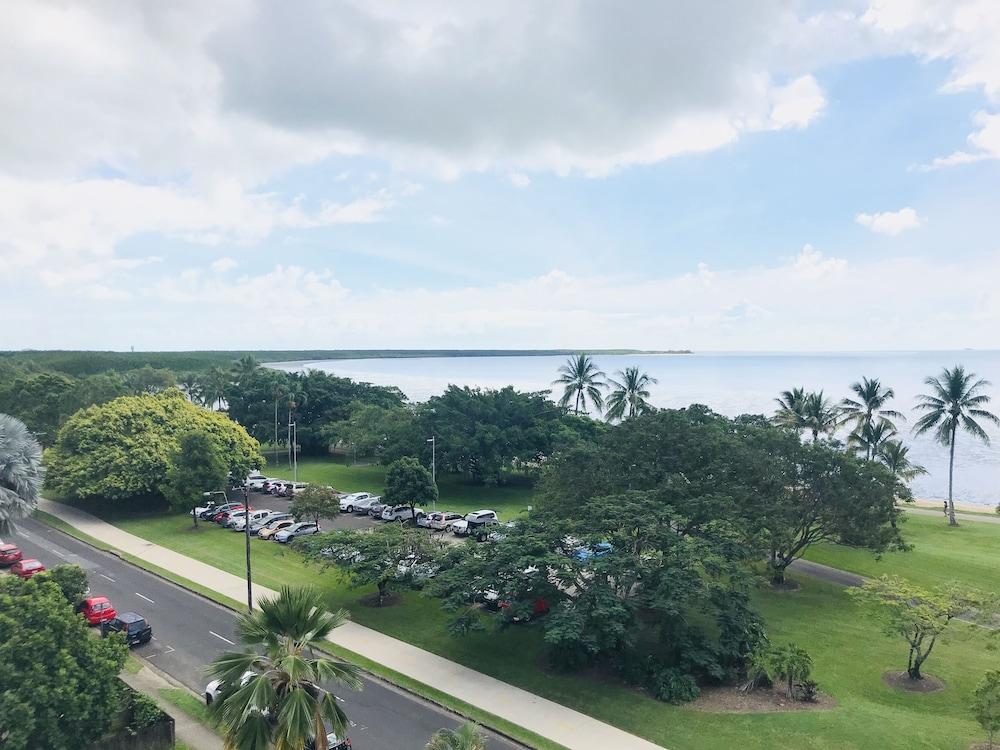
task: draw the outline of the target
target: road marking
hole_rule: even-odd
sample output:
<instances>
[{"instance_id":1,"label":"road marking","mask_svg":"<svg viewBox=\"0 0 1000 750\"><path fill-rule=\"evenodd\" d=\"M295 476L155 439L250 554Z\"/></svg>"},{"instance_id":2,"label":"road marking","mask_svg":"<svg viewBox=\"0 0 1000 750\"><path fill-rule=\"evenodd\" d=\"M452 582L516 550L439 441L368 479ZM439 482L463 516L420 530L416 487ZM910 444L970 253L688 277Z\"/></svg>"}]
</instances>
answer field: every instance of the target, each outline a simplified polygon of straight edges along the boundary
<instances>
[{"instance_id":1,"label":"road marking","mask_svg":"<svg viewBox=\"0 0 1000 750\"><path fill-rule=\"evenodd\" d=\"M100 576L113 583L116 583L115 579L112 578L102 573L99 573Z\"/></svg>"},{"instance_id":2,"label":"road marking","mask_svg":"<svg viewBox=\"0 0 1000 750\"><path fill-rule=\"evenodd\" d=\"M174 652L176 649L173 647L168 645L166 648L170 650L163 651L164 655Z\"/></svg>"},{"instance_id":3,"label":"road marking","mask_svg":"<svg viewBox=\"0 0 1000 750\"><path fill-rule=\"evenodd\" d=\"M60 552L55 549L53 549L49 550L58 556L63 559L67 559L65 558L67 557Z\"/></svg>"},{"instance_id":4,"label":"road marking","mask_svg":"<svg viewBox=\"0 0 1000 750\"><path fill-rule=\"evenodd\" d=\"M142 593L135 592L136 595L150 603L155 605L155 601L141 594Z\"/></svg>"},{"instance_id":5,"label":"road marking","mask_svg":"<svg viewBox=\"0 0 1000 750\"><path fill-rule=\"evenodd\" d=\"M234 642L210 630L209 633L215 637L231 645L236 645Z\"/></svg>"}]
</instances>

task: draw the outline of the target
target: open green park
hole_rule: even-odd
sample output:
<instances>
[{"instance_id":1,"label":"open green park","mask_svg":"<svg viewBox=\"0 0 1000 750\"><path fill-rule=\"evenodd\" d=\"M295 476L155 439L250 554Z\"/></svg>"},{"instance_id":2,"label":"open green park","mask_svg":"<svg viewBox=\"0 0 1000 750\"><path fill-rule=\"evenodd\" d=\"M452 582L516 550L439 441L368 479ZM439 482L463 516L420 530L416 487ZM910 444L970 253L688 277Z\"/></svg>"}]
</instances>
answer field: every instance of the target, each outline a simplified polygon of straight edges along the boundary
<instances>
[{"instance_id":1,"label":"open green park","mask_svg":"<svg viewBox=\"0 0 1000 750\"><path fill-rule=\"evenodd\" d=\"M415 591L404 591L398 604L377 608L359 602L369 591L351 587L339 571L304 565L295 550L266 542L253 541L255 579L270 588L286 584L315 586L322 592L330 609L347 608L355 621L594 716L674 750L727 747L762 748L966 748L982 736L968 709L969 696L984 671L1000 660L988 632L959 622L929 659L925 669L945 682L945 690L928 694L900 692L882 683L882 673L905 667L906 647L902 640L888 637L839 587L797 574L801 590L776 592L762 581L752 598L766 621L772 642L793 641L813 655L813 675L834 707L750 714L707 712L694 705L670 706L601 673L561 673L546 666L541 622L495 630L489 622L485 630L455 637L446 631L447 616L438 601ZM896 574L922 585L941 584L953 580L987 590L1000 583L1000 525L970 522L950 528L941 517L907 516L903 531L913 550L887 553L877 559L871 552L823 544L809 550L808 559L865 575ZM238 575L244 571L243 537L204 523L193 529L189 516L177 513L125 516L103 513L106 520L143 538ZM485 487L442 476L440 506L460 510L490 507L509 519L532 504L531 486ZM310 458L299 463L300 480L333 485L340 491L380 490L384 468ZM267 473L288 477L287 471L272 466Z\"/></svg>"}]
</instances>

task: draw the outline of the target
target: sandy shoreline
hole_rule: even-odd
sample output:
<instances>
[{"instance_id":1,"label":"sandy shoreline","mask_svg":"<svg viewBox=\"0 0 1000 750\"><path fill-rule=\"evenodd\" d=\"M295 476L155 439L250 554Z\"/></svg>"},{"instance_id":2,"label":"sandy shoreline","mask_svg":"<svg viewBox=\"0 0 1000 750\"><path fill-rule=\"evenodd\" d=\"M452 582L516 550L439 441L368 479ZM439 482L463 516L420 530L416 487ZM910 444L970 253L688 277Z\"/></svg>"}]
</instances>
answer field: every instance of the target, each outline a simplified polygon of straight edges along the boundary
<instances>
[{"instance_id":1,"label":"sandy shoreline","mask_svg":"<svg viewBox=\"0 0 1000 750\"><path fill-rule=\"evenodd\" d=\"M956 510L962 511L991 512L995 509L995 505L980 504L956 501L955 506ZM944 500L914 499L914 506L936 509L943 512Z\"/></svg>"}]
</instances>

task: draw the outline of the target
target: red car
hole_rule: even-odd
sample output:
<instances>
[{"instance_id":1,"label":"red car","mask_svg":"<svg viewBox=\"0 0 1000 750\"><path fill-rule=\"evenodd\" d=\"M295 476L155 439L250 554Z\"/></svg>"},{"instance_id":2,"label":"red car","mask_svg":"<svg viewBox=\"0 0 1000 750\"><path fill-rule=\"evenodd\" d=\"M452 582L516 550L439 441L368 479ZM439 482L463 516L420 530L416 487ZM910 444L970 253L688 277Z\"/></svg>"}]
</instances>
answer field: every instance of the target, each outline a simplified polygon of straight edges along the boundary
<instances>
[{"instance_id":1,"label":"red car","mask_svg":"<svg viewBox=\"0 0 1000 750\"><path fill-rule=\"evenodd\" d=\"M114 619L118 613L108 599L107 597L89 597L80 602L75 610L83 615L89 625L99 625L100 623Z\"/></svg>"},{"instance_id":2,"label":"red car","mask_svg":"<svg viewBox=\"0 0 1000 750\"><path fill-rule=\"evenodd\" d=\"M211 520L216 523L223 523L229 518L230 514L242 511L245 509L243 504L239 505L217 513L212 516Z\"/></svg>"},{"instance_id":3,"label":"red car","mask_svg":"<svg viewBox=\"0 0 1000 750\"><path fill-rule=\"evenodd\" d=\"M30 558L20 560L11 567L11 572L23 579L30 579L33 575L46 571L45 567L39 560Z\"/></svg>"},{"instance_id":4,"label":"red car","mask_svg":"<svg viewBox=\"0 0 1000 750\"><path fill-rule=\"evenodd\" d=\"M22 552L14 544L2 544L0 547L0 565L11 565L21 560L22 558Z\"/></svg>"}]
</instances>

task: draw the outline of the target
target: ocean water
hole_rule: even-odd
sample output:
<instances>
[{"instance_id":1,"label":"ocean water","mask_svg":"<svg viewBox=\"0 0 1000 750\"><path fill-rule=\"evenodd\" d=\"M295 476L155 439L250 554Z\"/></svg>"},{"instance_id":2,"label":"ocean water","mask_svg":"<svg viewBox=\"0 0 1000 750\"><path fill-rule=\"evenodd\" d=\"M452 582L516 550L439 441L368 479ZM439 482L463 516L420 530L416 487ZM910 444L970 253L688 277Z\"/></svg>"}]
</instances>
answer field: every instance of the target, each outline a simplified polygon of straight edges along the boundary
<instances>
[{"instance_id":1,"label":"ocean water","mask_svg":"<svg viewBox=\"0 0 1000 750\"><path fill-rule=\"evenodd\" d=\"M912 483L917 498L936 499L947 497L947 449L928 436L914 437L909 429L918 417L912 410L917 395L926 391L923 379L957 363L993 382L1000 383L1000 351L968 351L942 352L834 353L697 353L689 355L595 356L596 363L610 376L626 367L637 366L659 380L651 389L651 402L658 407L679 407L698 402L728 416L750 413L772 414L778 392L797 386L823 391L836 401L848 394L849 385L865 376L878 378L897 393L892 408L905 414L908 421L898 424L913 460L930 471ZM470 357L312 361L274 365L285 370L317 369L369 383L398 386L413 402L441 393L448 384L498 388L509 384L523 391L548 390L566 356L541 356L537 357ZM993 507L1000 501L1000 430L987 427L992 439L990 447L961 432L956 443L955 500ZM1000 415L1000 388L993 386L986 390L993 398L992 410Z\"/></svg>"}]
</instances>

